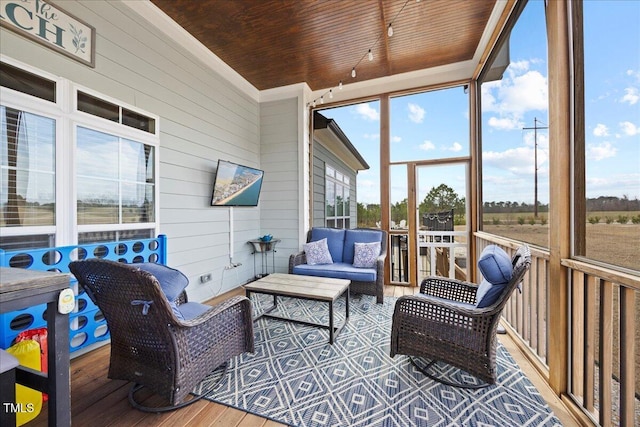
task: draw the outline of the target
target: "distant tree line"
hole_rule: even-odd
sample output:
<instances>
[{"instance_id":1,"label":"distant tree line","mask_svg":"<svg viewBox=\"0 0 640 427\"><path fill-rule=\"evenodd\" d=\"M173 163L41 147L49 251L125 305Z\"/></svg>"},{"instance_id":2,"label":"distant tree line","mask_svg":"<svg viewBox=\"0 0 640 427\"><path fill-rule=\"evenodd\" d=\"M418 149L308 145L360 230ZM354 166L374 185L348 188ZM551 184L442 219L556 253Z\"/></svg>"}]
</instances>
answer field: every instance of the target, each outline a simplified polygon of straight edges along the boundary
<instances>
[{"instance_id":1,"label":"distant tree line","mask_svg":"<svg viewBox=\"0 0 640 427\"><path fill-rule=\"evenodd\" d=\"M438 187L433 187L427 195L418 206L420 217L425 213L439 212L454 209L455 220L456 224L464 223L465 213L465 198L459 196L451 187L441 183ZM625 196L621 197L602 196L586 199L587 212L610 211L640 211L640 200L636 198L632 200ZM483 203L483 213L530 213L534 211L534 205L524 202L501 201L497 202L493 201ZM381 209L380 204L365 204L357 202L358 225L362 227L375 227L377 222L381 221ZM408 218L408 200L404 200L391 204L391 210L390 214L391 220L397 223ZM549 204L538 203L538 212L548 212Z\"/></svg>"},{"instance_id":2,"label":"distant tree line","mask_svg":"<svg viewBox=\"0 0 640 427\"><path fill-rule=\"evenodd\" d=\"M483 213L530 213L534 211L534 205L525 202L519 203L520 202L503 201L497 202L491 201L493 202L484 202L483 207ZM544 204L538 203L538 212L548 212L549 204Z\"/></svg>"},{"instance_id":3,"label":"distant tree line","mask_svg":"<svg viewBox=\"0 0 640 427\"><path fill-rule=\"evenodd\" d=\"M426 213L434 213L454 209L455 224L463 224L465 216L465 198L460 196L450 187L445 184L440 184L439 186L433 187L421 202L418 207L420 217ZM376 226L376 222L381 221L381 211L380 204L369 204L357 203L358 226L363 227L371 227ZM398 202L391 204L391 208L390 217L392 221L398 224L403 220L408 220L408 201L406 198Z\"/></svg>"},{"instance_id":4,"label":"distant tree line","mask_svg":"<svg viewBox=\"0 0 640 427\"><path fill-rule=\"evenodd\" d=\"M632 200L625 196L621 198L610 196L600 196L600 197L587 199L586 204L586 209L588 212L609 211L640 211L640 200L637 198ZM497 202L483 202L483 213L529 213L534 211L534 205L525 202L519 203L520 202L503 201ZM548 212L549 205L538 203L538 212Z\"/></svg>"},{"instance_id":5,"label":"distant tree line","mask_svg":"<svg viewBox=\"0 0 640 427\"><path fill-rule=\"evenodd\" d=\"M587 199L587 212L606 211L640 211L640 200L637 198L630 200L626 195L621 198L617 197L603 196L596 198Z\"/></svg>"}]
</instances>

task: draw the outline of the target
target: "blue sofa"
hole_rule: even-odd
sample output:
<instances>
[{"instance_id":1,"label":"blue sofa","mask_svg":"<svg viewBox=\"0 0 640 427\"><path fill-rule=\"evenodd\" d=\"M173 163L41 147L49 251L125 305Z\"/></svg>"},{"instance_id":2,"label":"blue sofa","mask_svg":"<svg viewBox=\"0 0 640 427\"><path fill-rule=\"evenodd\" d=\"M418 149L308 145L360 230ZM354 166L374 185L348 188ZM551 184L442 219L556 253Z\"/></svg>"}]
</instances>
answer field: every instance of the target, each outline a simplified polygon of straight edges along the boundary
<instances>
[{"instance_id":1,"label":"blue sofa","mask_svg":"<svg viewBox=\"0 0 640 427\"><path fill-rule=\"evenodd\" d=\"M382 230L365 228L353 229L340 229L316 227L309 230L307 234L307 243L320 241L326 237L328 249L331 255L331 263L327 263L311 265L307 263L307 258L304 251L290 256L289 263L289 273L294 274L347 279L351 280L350 292L361 293L376 296L377 303L383 303L384 283L384 264L387 253L387 232ZM375 260L375 264L371 267L354 267L355 243L371 243L380 241L380 252Z\"/></svg>"}]
</instances>

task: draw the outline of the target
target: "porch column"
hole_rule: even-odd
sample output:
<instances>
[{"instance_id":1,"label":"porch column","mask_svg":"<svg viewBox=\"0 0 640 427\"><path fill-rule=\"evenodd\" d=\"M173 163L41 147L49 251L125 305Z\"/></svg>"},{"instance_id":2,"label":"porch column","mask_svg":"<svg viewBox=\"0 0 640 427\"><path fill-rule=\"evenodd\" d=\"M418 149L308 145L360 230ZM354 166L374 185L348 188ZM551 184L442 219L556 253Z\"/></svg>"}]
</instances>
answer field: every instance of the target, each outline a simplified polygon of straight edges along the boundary
<instances>
[{"instance_id":1,"label":"porch column","mask_svg":"<svg viewBox=\"0 0 640 427\"><path fill-rule=\"evenodd\" d=\"M550 187L549 230L550 259L549 264L549 349L548 354L549 384L557 395L565 394L567 387L568 334L567 330L568 314L568 278L566 269L561 265L561 260L571 256L571 189L572 181L571 144L571 117L570 32L567 1L547 1L546 12L549 63L548 74L549 106L549 171Z\"/></svg>"},{"instance_id":2,"label":"porch column","mask_svg":"<svg viewBox=\"0 0 640 427\"><path fill-rule=\"evenodd\" d=\"M388 94L382 94L380 97L380 184L381 198L380 202L381 212L381 228L389 232L390 226L390 132L390 99ZM390 260L391 256L387 256L385 260L385 273L384 285L388 284L391 276L390 269Z\"/></svg>"}]
</instances>

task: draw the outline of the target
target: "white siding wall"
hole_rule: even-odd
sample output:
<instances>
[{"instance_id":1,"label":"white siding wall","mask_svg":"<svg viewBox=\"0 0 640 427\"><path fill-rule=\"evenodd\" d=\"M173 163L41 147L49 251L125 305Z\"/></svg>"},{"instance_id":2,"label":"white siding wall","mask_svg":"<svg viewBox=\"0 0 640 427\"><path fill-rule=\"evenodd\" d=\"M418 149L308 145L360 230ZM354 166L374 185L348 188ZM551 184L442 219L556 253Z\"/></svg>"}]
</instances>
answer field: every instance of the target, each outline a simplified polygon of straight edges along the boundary
<instances>
[{"instance_id":1,"label":"white siding wall","mask_svg":"<svg viewBox=\"0 0 640 427\"><path fill-rule=\"evenodd\" d=\"M186 49L143 20L121 2L65 1L58 4L66 10L96 28L96 68L91 68L4 29L0 29L0 52L9 57L59 76L160 117L159 179L160 197L160 232L168 235L168 263L190 277L189 295L192 300L201 301L242 284L253 276L253 262L247 240L267 231L290 239L287 220L296 222L297 202L295 188L297 184L296 133L296 102L261 110L267 125L261 136L274 135L265 145L264 164L267 173L265 183L265 197L258 208L234 208L234 262L242 262L242 267L226 271L222 268L229 263L229 208L210 208L210 198L216 162L220 158L260 168L260 108L254 98L237 89L220 75L214 72ZM205 284L199 283L199 275L212 272L213 280ZM278 108L286 109L281 121L277 117ZM261 209L267 217L260 227ZM269 122L271 109L276 116Z\"/></svg>"},{"instance_id":2,"label":"white siding wall","mask_svg":"<svg viewBox=\"0 0 640 427\"><path fill-rule=\"evenodd\" d=\"M261 201L261 234L270 234L282 240L276 247L275 262L276 272L288 272L288 256L299 251L300 242L299 238L302 216L300 209L300 194L304 192L299 164L301 131L299 123L300 111L297 98L260 103L260 130L261 165L265 172ZM261 265L257 259L257 269ZM271 263L271 253L268 261Z\"/></svg>"}]
</instances>

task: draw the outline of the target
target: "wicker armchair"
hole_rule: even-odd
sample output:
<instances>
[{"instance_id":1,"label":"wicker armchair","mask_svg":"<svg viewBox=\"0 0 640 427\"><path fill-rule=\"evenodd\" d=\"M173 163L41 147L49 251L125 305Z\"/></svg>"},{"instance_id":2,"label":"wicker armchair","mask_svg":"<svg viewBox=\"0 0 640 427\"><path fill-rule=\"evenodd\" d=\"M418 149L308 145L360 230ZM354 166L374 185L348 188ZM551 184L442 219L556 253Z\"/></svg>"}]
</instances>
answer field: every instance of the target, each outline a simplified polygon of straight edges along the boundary
<instances>
[{"instance_id":1,"label":"wicker armchair","mask_svg":"<svg viewBox=\"0 0 640 427\"><path fill-rule=\"evenodd\" d=\"M392 323L390 356L401 354L410 356L412 363L428 377L445 384L458 387L477 388L496 383L496 333L502 310L514 290L523 279L531 264L531 258L528 246L523 244L516 252L512 260L513 270L511 278L505 286L495 303L483 308L475 308L477 285L443 277L428 277L423 280L419 294L400 297L396 303ZM456 367L482 380L485 384L474 385L467 383L450 382L431 373L430 369L438 360ZM416 362L413 356L428 359L426 366L421 367Z\"/></svg>"},{"instance_id":2,"label":"wicker armchair","mask_svg":"<svg viewBox=\"0 0 640 427\"><path fill-rule=\"evenodd\" d=\"M185 399L205 377L232 357L243 353L254 351L253 325L250 301L244 296L233 297L213 307L195 303L188 303L184 290L175 301L177 308L183 307L186 314L182 320L172 308L155 276L134 265L99 259L90 259L71 263L69 267L79 283L104 314L111 336L111 351L108 378L127 380L134 383L129 393L129 402L137 409L149 412L162 412L179 408L195 402L203 395L185 401ZM134 395L142 386L165 398L170 406L148 408L135 401Z\"/></svg>"}]
</instances>

